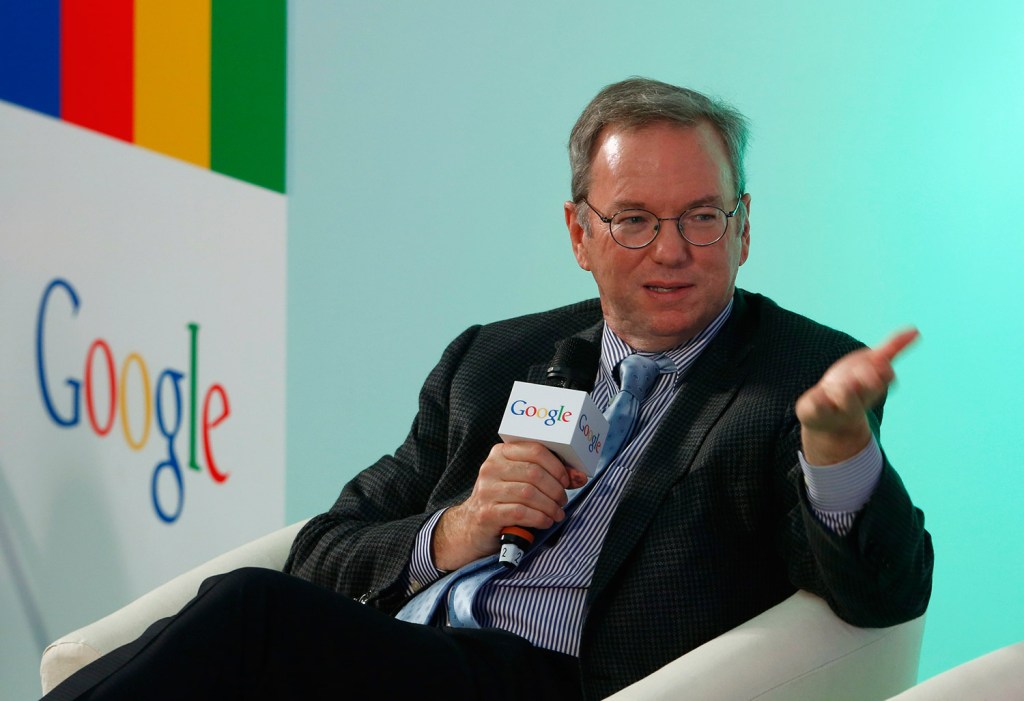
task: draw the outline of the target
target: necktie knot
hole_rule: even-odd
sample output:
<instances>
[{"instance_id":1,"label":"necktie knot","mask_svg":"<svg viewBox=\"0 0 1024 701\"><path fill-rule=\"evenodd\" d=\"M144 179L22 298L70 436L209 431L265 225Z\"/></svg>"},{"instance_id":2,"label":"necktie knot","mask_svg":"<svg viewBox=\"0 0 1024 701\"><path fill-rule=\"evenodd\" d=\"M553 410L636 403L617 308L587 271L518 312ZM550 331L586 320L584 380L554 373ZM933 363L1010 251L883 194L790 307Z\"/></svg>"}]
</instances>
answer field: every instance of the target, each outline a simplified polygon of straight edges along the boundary
<instances>
[{"instance_id":1,"label":"necktie knot","mask_svg":"<svg viewBox=\"0 0 1024 701\"><path fill-rule=\"evenodd\" d=\"M666 356L651 357L638 354L632 354L623 359L620 363L619 368L621 391L631 393L639 402L643 402L659 374L674 371L675 367L673 361Z\"/></svg>"}]
</instances>

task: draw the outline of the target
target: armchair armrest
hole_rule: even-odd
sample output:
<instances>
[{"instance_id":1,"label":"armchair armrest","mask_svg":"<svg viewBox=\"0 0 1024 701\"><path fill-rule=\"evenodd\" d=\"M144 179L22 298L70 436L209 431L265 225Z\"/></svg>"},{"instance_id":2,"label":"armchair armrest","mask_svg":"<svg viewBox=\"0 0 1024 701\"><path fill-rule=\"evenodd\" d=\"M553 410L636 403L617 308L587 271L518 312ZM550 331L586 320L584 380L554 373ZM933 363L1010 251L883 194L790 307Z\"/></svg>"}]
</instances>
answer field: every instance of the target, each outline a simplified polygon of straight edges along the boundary
<instances>
[{"instance_id":1,"label":"armchair armrest","mask_svg":"<svg viewBox=\"0 0 1024 701\"><path fill-rule=\"evenodd\" d=\"M304 521L286 527L243 545L219 556L167 582L104 618L68 634L49 645L43 653L40 668L41 681L44 694L75 672L106 653L137 638L153 622L176 613L196 594L202 581L211 576L250 566L282 570L291 545Z\"/></svg>"},{"instance_id":2,"label":"armchair armrest","mask_svg":"<svg viewBox=\"0 0 1024 701\"><path fill-rule=\"evenodd\" d=\"M943 672L894 697L891 701L960 701L964 699L1024 699L1024 640L999 649Z\"/></svg>"},{"instance_id":3,"label":"armchair armrest","mask_svg":"<svg viewBox=\"0 0 1024 701\"><path fill-rule=\"evenodd\" d=\"M735 701L752 698L761 701L814 701L827 698L831 701L885 699L912 686L916 680L925 617L896 626L877 629L858 628L841 621L821 598L800 590L785 601L681 657L611 697L617 700L667 701L685 696L706 701Z\"/></svg>"}]
</instances>

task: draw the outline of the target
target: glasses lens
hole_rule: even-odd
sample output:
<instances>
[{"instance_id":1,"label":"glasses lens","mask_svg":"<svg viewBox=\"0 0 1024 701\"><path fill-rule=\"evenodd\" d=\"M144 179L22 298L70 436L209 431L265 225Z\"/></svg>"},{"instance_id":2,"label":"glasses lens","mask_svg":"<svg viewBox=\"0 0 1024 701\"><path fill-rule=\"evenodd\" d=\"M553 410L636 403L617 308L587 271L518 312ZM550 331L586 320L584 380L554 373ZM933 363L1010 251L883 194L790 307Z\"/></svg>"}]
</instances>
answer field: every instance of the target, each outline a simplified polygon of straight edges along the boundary
<instances>
[{"instance_id":1,"label":"glasses lens","mask_svg":"<svg viewBox=\"0 0 1024 701\"><path fill-rule=\"evenodd\" d=\"M715 207L697 207L684 213L679 221L679 226L683 235L687 240L696 245L708 245L715 242L723 236L728 224L728 219L725 212Z\"/></svg>"},{"instance_id":2,"label":"glasses lens","mask_svg":"<svg viewBox=\"0 0 1024 701\"><path fill-rule=\"evenodd\" d=\"M644 210L625 210L616 214L612 219L610 225L613 238L621 245L628 248L637 248L645 246L655 237L657 220L653 214Z\"/></svg>"}]
</instances>

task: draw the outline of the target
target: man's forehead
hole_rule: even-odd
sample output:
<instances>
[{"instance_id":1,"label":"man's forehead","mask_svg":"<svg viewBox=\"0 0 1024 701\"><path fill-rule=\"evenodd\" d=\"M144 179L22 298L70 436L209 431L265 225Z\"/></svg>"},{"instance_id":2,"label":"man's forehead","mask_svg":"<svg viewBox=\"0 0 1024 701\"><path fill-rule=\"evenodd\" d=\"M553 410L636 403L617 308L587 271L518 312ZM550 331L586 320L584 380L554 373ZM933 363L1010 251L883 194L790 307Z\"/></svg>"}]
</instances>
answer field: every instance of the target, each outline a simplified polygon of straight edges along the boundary
<instances>
[{"instance_id":1,"label":"man's forehead","mask_svg":"<svg viewBox=\"0 0 1024 701\"><path fill-rule=\"evenodd\" d=\"M693 185L704 184L699 193L687 187L695 203L711 203L731 194L719 191L718 183L728 189L732 176L732 168L724 142L712 124L705 122L691 126L666 121L638 126L613 127L601 133L591 165L592 186L597 184L596 177L615 190L620 190L615 183L625 186L627 181L637 183L669 177ZM709 174L716 182L707 188ZM676 134L687 136L685 140L674 139Z\"/></svg>"}]
</instances>

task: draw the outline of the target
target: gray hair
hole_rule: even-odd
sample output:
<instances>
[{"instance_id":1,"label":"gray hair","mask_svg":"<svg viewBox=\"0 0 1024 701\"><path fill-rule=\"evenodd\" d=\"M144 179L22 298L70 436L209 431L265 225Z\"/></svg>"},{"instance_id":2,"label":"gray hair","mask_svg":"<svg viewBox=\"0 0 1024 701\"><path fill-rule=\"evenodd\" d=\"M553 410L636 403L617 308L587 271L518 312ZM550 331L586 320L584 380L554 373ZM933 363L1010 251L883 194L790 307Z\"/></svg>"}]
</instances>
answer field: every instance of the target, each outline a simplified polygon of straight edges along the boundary
<instances>
[{"instance_id":1,"label":"gray hair","mask_svg":"<svg viewBox=\"0 0 1024 701\"><path fill-rule=\"evenodd\" d=\"M659 122L672 122L691 127L705 121L714 126L724 140L733 174L737 195L744 193L745 185L744 157L749 135L748 121L738 110L722 101L711 98L692 90L645 78L634 77L607 86L599 92L584 110L572 130L569 143L572 200L578 203L587 195L590 184L590 171L594 148L603 129L610 125L632 129Z\"/></svg>"}]
</instances>

